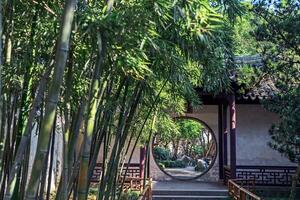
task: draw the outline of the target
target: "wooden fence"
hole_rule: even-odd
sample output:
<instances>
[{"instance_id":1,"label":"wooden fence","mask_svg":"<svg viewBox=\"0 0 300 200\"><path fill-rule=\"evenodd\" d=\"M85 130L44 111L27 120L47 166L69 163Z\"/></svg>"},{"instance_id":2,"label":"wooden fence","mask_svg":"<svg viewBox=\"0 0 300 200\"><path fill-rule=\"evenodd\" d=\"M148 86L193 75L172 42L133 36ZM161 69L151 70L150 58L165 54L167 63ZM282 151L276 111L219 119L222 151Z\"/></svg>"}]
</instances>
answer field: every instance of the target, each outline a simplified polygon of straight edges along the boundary
<instances>
[{"instance_id":1,"label":"wooden fence","mask_svg":"<svg viewBox=\"0 0 300 200\"><path fill-rule=\"evenodd\" d=\"M138 199L139 200L152 200L152 179L148 179L144 189L143 190L140 195Z\"/></svg>"},{"instance_id":2,"label":"wooden fence","mask_svg":"<svg viewBox=\"0 0 300 200\"><path fill-rule=\"evenodd\" d=\"M128 165L128 171L127 169L126 177L133 177L140 178L141 172L141 165L138 163L128 163L130 164L125 163L122 169L121 175L124 176L127 167ZM99 182L102 172L102 163L97 163L94 169L93 174L91 181L94 184Z\"/></svg>"},{"instance_id":3,"label":"wooden fence","mask_svg":"<svg viewBox=\"0 0 300 200\"><path fill-rule=\"evenodd\" d=\"M228 189L230 197L231 197L235 200L262 200L262 199L253 193L251 192L247 189L239 184L234 180L228 180Z\"/></svg>"},{"instance_id":4,"label":"wooden fence","mask_svg":"<svg viewBox=\"0 0 300 200\"><path fill-rule=\"evenodd\" d=\"M135 191L140 192L140 194L138 200L152 200L152 181L151 179L147 179L145 180L146 182L144 183L144 178L141 177L141 165L138 163L132 163L128 164L124 164L123 169L122 167L121 177L118 184L123 186L122 189L124 192L131 191ZM101 177L102 171L102 163L97 163L93 173L93 176L91 181L94 185L98 184L99 181ZM126 170L127 166L128 167L127 172ZM126 172L126 176L125 177L125 172Z\"/></svg>"},{"instance_id":5,"label":"wooden fence","mask_svg":"<svg viewBox=\"0 0 300 200\"><path fill-rule=\"evenodd\" d=\"M231 170L229 166L224 166L224 177L223 181L224 179L224 183L226 186L228 182L231 177Z\"/></svg>"}]
</instances>

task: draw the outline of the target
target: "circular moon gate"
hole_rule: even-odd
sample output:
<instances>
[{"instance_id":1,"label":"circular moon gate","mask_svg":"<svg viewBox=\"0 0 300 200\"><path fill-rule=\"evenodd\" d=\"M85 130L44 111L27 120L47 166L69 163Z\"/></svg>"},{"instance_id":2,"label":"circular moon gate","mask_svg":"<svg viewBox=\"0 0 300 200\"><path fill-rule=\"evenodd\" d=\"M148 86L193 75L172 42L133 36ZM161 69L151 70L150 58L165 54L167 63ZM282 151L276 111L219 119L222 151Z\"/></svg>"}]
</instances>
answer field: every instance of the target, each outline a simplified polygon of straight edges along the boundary
<instances>
[{"instance_id":1,"label":"circular moon gate","mask_svg":"<svg viewBox=\"0 0 300 200\"><path fill-rule=\"evenodd\" d=\"M208 172L214 164L217 154L217 144L215 136L210 127L200 120L193 118L179 117L174 119L176 127L171 131L162 131L153 138L152 151L155 162L164 173L176 179L187 180L198 178Z\"/></svg>"}]
</instances>

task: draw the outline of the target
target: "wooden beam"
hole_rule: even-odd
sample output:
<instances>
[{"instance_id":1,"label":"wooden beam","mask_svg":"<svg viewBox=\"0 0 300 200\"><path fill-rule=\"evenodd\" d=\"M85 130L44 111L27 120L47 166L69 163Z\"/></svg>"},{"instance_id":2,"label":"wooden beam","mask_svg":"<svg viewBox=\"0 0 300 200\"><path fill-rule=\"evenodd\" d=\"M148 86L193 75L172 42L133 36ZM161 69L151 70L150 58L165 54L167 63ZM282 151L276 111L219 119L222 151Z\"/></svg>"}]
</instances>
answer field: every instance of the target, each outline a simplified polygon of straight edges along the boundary
<instances>
[{"instance_id":1,"label":"wooden beam","mask_svg":"<svg viewBox=\"0 0 300 200\"><path fill-rule=\"evenodd\" d=\"M219 158L219 178L222 179L224 178L224 158L223 141L223 137L224 139L223 132L223 118L222 120L223 114L223 108L222 104L219 104L218 107L218 140Z\"/></svg>"},{"instance_id":2,"label":"wooden beam","mask_svg":"<svg viewBox=\"0 0 300 200\"><path fill-rule=\"evenodd\" d=\"M228 165L228 145L227 138L228 134L227 125L227 116L228 104L226 101L223 105L223 110L222 108L223 112L222 121L223 137L223 144L224 154L223 158L224 160L224 165Z\"/></svg>"},{"instance_id":3,"label":"wooden beam","mask_svg":"<svg viewBox=\"0 0 300 200\"><path fill-rule=\"evenodd\" d=\"M145 167L144 169L145 164L146 154L146 148L147 147L144 146L140 147L140 178L143 178L144 176L145 171L144 173L144 171Z\"/></svg>"},{"instance_id":4,"label":"wooden beam","mask_svg":"<svg viewBox=\"0 0 300 200\"><path fill-rule=\"evenodd\" d=\"M236 108L235 99L235 95L231 95L229 103L230 111L230 163L231 175L231 179L235 179L236 177Z\"/></svg>"}]
</instances>

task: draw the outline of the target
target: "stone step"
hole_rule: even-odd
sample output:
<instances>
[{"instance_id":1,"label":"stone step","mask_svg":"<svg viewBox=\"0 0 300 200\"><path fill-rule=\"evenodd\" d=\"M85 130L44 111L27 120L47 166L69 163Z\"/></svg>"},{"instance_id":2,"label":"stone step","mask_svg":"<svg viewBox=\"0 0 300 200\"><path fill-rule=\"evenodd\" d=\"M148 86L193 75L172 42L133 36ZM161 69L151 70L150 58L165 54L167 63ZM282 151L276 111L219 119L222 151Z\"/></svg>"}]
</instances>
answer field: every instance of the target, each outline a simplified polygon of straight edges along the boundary
<instances>
[{"instance_id":1,"label":"stone step","mask_svg":"<svg viewBox=\"0 0 300 200\"><path fill-rule=\"evenodd\" d=\"M228 189L220 183L214 182L206 182L208 183L200 182L194 182L172 181L168 181L170 182L164 181L166 182L155 182L153 187L152 194L153 200L209 200L228 200Z\"/></svg>"},{"instance_id":2,"label":"stone step","mask_svg":"<svg viewBox=\"0 0 300 200\"><path fill-rule=\"evenodd\" d=\"M154 200L225 200L229 199L228 196L193 196L195 195L190 196L186 195L187 196L175 195L153 195L152 198Z\"/></svg>"},{"instance_id":3,"label":"stone step","mask_svg":"<svg viewBox=\"0 0 300 200\"><path fill-rule=\"evenodd\" d=\"M161 195L159 196L166 195L183 196L226 196L228 195L228 191L224 189L225 190L220 189L216 190L216 189L211 190L205 189L207 190L177 190L179 189L174 190L170 190L156 189L157 190L153 190L152 194L155 195Z\"/></svg>"}]
</instances>

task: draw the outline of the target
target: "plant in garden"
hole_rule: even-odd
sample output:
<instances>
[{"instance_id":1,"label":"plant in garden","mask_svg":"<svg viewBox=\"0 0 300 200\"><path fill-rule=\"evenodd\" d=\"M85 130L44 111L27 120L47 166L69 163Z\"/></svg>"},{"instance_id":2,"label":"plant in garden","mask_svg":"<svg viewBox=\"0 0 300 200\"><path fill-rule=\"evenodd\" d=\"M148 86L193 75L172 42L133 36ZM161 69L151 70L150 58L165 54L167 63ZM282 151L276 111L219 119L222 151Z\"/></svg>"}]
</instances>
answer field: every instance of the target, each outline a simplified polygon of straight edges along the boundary
<instances>
[{"instance_id":1,"label":"plant in garden","mask_svg":"<svg viewBox=\"0 0 300 200\"><path fill-rule=\"evenodd\" d=\"M171 154L169 150L162 147L154 147L153 150L154 158L158 160L171 160L171 155L169 154Z\"/></svg>"},{"instance_id":2,"label":"plant in garden","mask_svg":"<svg viewBox=\"0 0 300 200\"><path fill-rule=\"evenodd\" d=\"M0 62L1 72L0 87L1 124L0 129L0 199L49 199L50 194L53 160L55 149L55 142L62 141L62 170L55 191L55 199L87 199L91 178L99 153L100 148L104 148L102 173L97 190L98 199L114 199L120 196L120 170L126 160L126 156L132 143L148 143L154 131L159 129L161 120L170 121L169 112L180 113L184 111L186 102L199 103L194 87L199 85L209 91L223 91L229 88L228 69L224 63L231 54L230 38L229 34L231 27L228 16L233 20L233 11L239 9L239 3L235 1L210 1L206 0L178 1L165 0L151 1L147 0L137 1L72 1L17 1L1 1L0 33L4 39L0 49L3 53ZM36 148L31 141L33 134L38 137ZM34 156L34 163L30 162L30 156ZM30 155L31 150L37 154Z\"/></svg>"},{"instance_id":3,"label":"plant in garden","mask_svg":"<svg viewBox=\"0 0 300 200\"><path fill-rule=\"evenodd\" d=\"M255 35L260 46L265 66L264 71L270 75L278 90L273 98L265 102L264 105L269 111L274 112L279 115L279 122L273 125L270 131L272 140L269 145L280 152L290 160L298 165L296 173L293 178L290 199L295 199L295 189L300 173L300 105L300 31L300 5L298 1L279 1L272 4L267 4L263 2L259 2L254 9L255 14L260 18Z\"/></svg>"}]
</instances>

